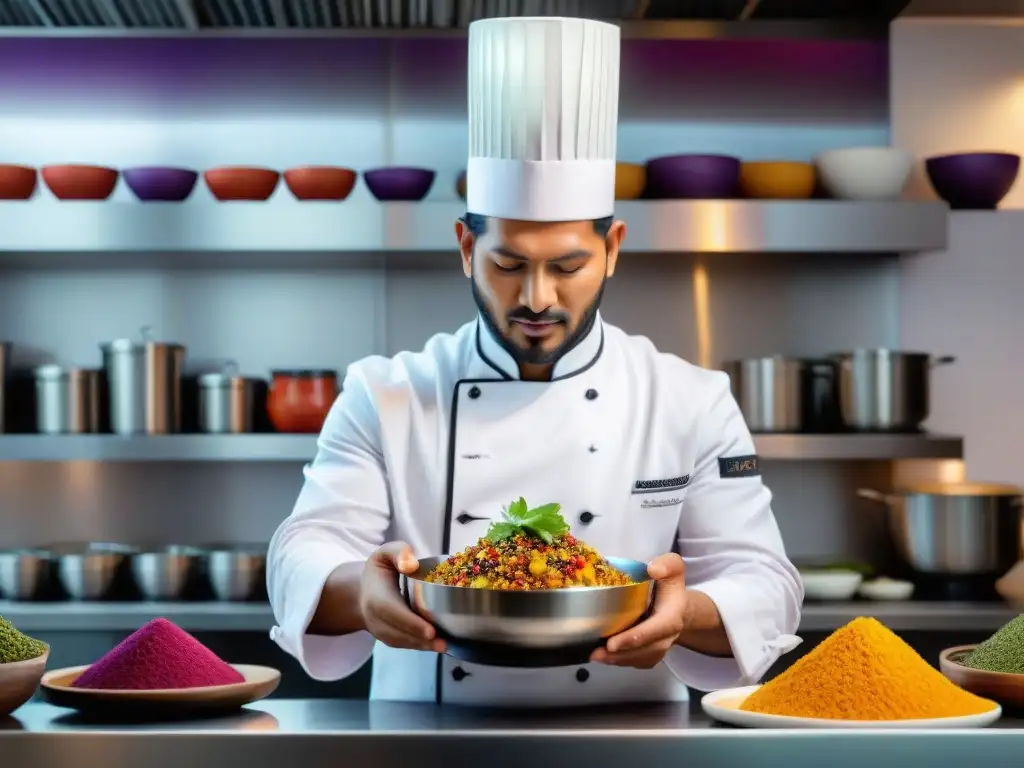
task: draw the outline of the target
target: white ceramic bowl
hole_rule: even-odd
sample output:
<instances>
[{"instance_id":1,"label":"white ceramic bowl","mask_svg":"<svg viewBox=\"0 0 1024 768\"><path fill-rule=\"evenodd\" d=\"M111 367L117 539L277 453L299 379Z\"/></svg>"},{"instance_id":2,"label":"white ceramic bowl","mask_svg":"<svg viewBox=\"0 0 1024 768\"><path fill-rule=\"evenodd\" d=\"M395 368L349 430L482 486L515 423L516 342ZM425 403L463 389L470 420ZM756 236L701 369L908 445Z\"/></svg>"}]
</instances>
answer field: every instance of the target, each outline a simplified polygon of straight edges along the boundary
<instances>
[{"instance_id":1,"label":"white ceramic bowl","mask_svg":"<svg viewBox=\"0 0 1024 768\"><path fill-rule=\"evenodd\" d=\"M912 595L915 589L913 582L883 578L862 582L858 592L864 598L881 601L887 600L896 601L908 600Z\"/></svg>"},{"instance_id":2,"label":"white ceramic bowl","mask_svg":"<svg viewBox=\"0 0 1024 768\"><path fill-rule=\"evenodd\" d=\"M806 599L813 600L842 601L851 599L856 593L863 579L862 575L856 572L836 570L838 571L809 571L800 573L804 588Z\"/></svg>"},{"instance_id":3,"label":"white ceramic bowl","mask_svg":"<svg viewBox=\"0 0 1024 768\"><path fill-rule=\"evenodd\" d=\"M815 162L822 185L835 198L847 200L893 200L899 197L907 183L914 161L913 155L902 149L886 147L853 147L827 151L817 156Z\"/></svg>"}]
</instances>

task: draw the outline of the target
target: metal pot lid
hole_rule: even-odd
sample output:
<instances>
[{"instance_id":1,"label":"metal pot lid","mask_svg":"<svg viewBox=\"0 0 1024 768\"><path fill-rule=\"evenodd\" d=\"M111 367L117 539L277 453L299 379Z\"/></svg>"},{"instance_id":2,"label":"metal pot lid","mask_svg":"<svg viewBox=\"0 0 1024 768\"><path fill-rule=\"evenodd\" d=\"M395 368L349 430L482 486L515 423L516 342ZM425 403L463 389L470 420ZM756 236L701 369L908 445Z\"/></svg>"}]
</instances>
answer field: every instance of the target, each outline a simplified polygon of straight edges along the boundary
<instances>
[{"instance_id":1,"label":"metal pot lid","mask_svg":"<svg viewBox=\"0 0 1024 768\"><path fill-rule=\"evenodd\" d=\"M96 369L69 367L64 367L54 364L48 364L35 368L34 373L35 377L40 380L60 380L76 376L91 375L95 375L100 372Z\"/></svg>"},{"instance_id":2,"label":"metal pot lid","mask_svg":"<svg viewBox=\"0 0 1024 768\"><path fill-rule=\"evenodd\" d=\"M1021 487L1002 483L979 482L940 483L924 483L902 486L895 492L900 495L920 494L925 495L948 496L1021 496L1024 492Z\"/></svg>"},{"instance_id":3,"label":"metal pot lid","mask_svg":"<svg viewBox=\"0 0 1024 768\"><path fill-rule=\"evenodd\" d=\"M255 377L249 377L235 374L223 373L208 373L199 376L198 381L200 386L206 388L224 388L241 387L248 383L254 383L262 380Z\"/></svg>"},{"instance_id":4,"label":"metal pot lid","mask_svg":"<svg viewBox=\"0 0 1024 768\"><path fill-rule=\"evenodd\" d=\"M271 371L271 376L276 377L307 378L329 378L337 376L337 370L319 369L281 369Z\"/></svg>"}]
</instances>

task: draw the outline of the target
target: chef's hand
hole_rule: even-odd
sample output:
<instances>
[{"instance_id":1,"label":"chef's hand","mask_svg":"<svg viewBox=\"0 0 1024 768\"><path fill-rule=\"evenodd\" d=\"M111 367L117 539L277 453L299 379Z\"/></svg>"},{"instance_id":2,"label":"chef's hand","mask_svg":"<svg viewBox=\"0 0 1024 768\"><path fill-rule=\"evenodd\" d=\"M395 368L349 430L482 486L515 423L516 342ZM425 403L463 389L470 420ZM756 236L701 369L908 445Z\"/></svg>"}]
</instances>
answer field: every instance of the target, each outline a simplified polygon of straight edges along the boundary
<instances>
[{"instance_id":1,"label":"chef's hand","mask_svg":"<svg viewBox=\"0 0 1024 768\"><path fill-rule=\"evenodd\" d=\"M671 649L684 628L684 613L687 597L685 587L685 565L678 554L665 554L654 559L648 566L648 575L656 582L652 612L646 620L609 639L604 648L597 649L591 656L591 661L618 666L649 669L660 663L667 652Z\"/></svg>"},{"instance_id":2,"label":"chef's hand","mask_svg":"<svg viewBox=\"0 0 1024 768\"><path fill-rule=\"evenodd\" d=\"M364 568L360 588L360 611L366 629L377 639L389 646L397 648L444 652L444 642L436 638L435 628L410 609L399 588L399 574L413 574L420 568L411 548L403 542L391 542L380 547L368 559Z\"/></svg>"}]
</instances>

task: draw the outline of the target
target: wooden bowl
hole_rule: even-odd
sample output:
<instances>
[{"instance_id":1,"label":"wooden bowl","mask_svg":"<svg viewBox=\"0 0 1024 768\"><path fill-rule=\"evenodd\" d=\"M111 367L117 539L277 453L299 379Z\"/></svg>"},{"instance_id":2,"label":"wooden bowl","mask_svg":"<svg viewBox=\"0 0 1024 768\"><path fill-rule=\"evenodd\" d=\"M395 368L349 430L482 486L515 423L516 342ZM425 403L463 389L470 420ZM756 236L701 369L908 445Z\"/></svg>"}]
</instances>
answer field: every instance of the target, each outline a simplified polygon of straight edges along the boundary
<instances>
[{"instance_id":1,"label":"wooden bowl","mask_svg":"<svg viewBox=\"0 0 1024 768\"><path fill-rule=\"evenodd\" d=\"M1024 674L1000 673L974 669L964 665L963 660L978 645L966 645L949 648L941 652L939 661L942 674L959 687L971 693L1011 707L1024 707Z\"/></svg>"},{"instance_id":2,"label":"wooden bowl","mask_svg":"<svg viewBox=\"0 0 1024 768\"><path fill-rule=\"evenodd\" d=\"M119 175L118 171L109 167L86 165L50 165L42 168L41 172L44 182L59 200L105 200L111 195L116 185Z\"/></svg>"},{"instance_id":3,"label":"wooden bowl","mask_svg":"<svg viewBox=\"0 0 1024 768\"><path fill-rule=\"evenodd\" d=\"M642 165L626 163L616 163L615 190L615 200L635 200L641 196L646 186L646 166Z\"/></svg>"},{"instance_id":4,"label":"wooden bowl","mask_svg":"<svg viewBox=\"0 0 1024 768\"><path fill-rule=\"evenodd\" d=\"M25 661L0 664L0 717L5 717L19 708L31 698L37 689L44 674L49 652L49 647L41 656Z\"/></svg>"},{"instance_id":5,"label":"wooden bowl","mask_svg":"<svg viewBox=\"0 0 1024 768\"><path fill-rule=\"evenodd\" d=\"M244 677L243 683L197 688L157 690L112 690L76 688L72 684L90 665L54 670L42 676L40 692L44 700L57 706L76 710L85 715L171 717L229 712L267 697L278 687L281 675L278 670L260 665L230 665Z\"/></svg>"},{"instance_id":6,"label":"wooden bowl","mask_svg":"<svg viewBox=\"0 0 1024 768\"><path fill-rule=\"evenodd\" d=\"M211 169L204 172L204 180L214 197L220 201L266 201L277 187L281 175L278 171L256 167L238 167L230 166Z\"/></svg>"},{"instance_id":7,"label":"wooden bowl","mask_svg":"<svg viewBox=\"0 0 1024 768\"><path fill-rule=\"evenodd\" d=\"M0 199L7 200L25 200L31 198L36 188L38 176L37 170L32 167L13 164L2 164L0 168Z\"/></svg>"},{"instance_id":8,"label":"wooden bowl","mask_svg":"<svg viewBox=\"0 0 1024 768\"><path fill-rule=\"evenodd\" d=\"M357 180L357 172L349 168L326 166L308 166L289 169L284 174L284 180L289 189L298 200L317 200L342 201L349 196Z\"/></svg>"},{"instance_id":9,"label":"wooden bowl","mask_svg":"<svg viewBox=\"0 0 1024 768\"><path fill-rule=\"evenodd\" d=\"M740 173L740 190L744 197L755 199L808 199L813 196L816 186L816 171L813 164L797 162L750 162L741 164Z\"/></svg>"}]
</instances>

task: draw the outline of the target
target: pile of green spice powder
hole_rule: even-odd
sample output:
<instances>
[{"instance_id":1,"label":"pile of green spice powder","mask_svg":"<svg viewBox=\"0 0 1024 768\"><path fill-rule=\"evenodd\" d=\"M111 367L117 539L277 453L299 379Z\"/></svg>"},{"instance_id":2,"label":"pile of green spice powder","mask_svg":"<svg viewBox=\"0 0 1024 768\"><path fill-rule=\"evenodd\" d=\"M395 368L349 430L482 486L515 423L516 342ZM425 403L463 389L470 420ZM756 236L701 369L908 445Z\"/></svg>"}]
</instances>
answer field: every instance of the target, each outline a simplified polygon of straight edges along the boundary
<instances>
[{"instance_id":1,"label":"pile of green spice powder","mask_svg":"<svg viewBox=\"0 0 1024 768\"><path fill-rule=\"evenodd\" d=\"M25 661L39 657L47 651L45 644L24 634L15 628L11 623L0 616L0 664Z\"/></svg>"},{"instance_id":2,"label":"pile of green spice powder","mask_svg":"<svg viewBox=\"0 0 1024 768\"><path fill-rule=\"evenodd\" d=\"M987 640L975 648L963 661L964 665L979 670L1003 673L1024 674L1024 614L1013 619Z\"/></svg>"}]
</instances>

